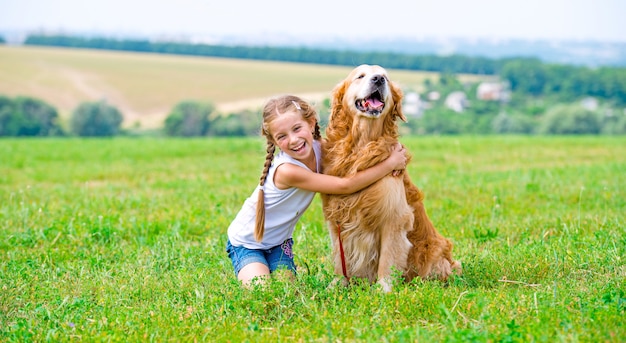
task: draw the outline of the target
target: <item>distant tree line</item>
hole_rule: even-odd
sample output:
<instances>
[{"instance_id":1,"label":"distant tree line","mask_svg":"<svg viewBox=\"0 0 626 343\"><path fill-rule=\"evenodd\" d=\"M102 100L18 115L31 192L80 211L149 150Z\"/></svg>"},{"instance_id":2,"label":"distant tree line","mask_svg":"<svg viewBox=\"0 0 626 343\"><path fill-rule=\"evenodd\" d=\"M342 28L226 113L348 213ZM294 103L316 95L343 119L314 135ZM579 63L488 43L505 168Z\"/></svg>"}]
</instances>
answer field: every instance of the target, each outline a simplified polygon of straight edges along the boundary
<instances>
[{"instance_id":1,"label":"distant tree line","mask_svg":"<svg viewBox=\"0 0 626 343\"><path fill-rule=\"evenodd\" d=\"M258 46L236 46L199 44L176 42L153 42L146 40L123 40L104 38L91 38L57 35L53 36L43 35L32 35L27 37L24 44L80 48L173 54L275 61L352 66L356 64L367 63L379 64L387 68L456 73L485 74L497 74L507 60L497 60L479 57L473 57L458 55L447 56L427 55L412 55L393 53L373 52L334 51L320 49Z\"/></svg>"},{"instance_id":2,"label":"distant tree line","mask_svg":"<svg viewBox=\"0 0 626 343\"><path fill-rule=\"evenodd\" d=\"M379 64L389 68L440 71L439 81L426 80L422 94L422 111L409 117L409 122L400 124L405 134L626 134L626 69L604 67L593 69L578 66L545 64L537 59L527 58L493 60L460 56L414 56L395 54L346 52L291 48L232 47L177 43L155 43L147 41L120 40L61 36L31 36L26 40L26 44L181 54L298 62L353 65L363 63ZM0 136L52 136L57 135L96 136L113 136L123 134L132 134L131 130L121 128L123 115L118 109L102 101L81 103L72 113L67 123L60 122L56 109L40 100L26 97L11 98L0 96ZM214 105L209 101L186 100L174 105L157 134L185 137L208 136L243 136L259 134L260 120L259 110L246 110L235 113L217 113ZM502 85L507 85L511 95L505 99L487 100L477 97L478 84L463 84L456 78L455 73L473 73L498 75ZM453 93L462 93L467 99L461 111L451 109L446 98ZM327 98L318 107L322 127L327 124L330 102ZM438 94L437 98L427 99L427 94ZM590 98L595 105L584 105Z\"/></svg>"},{"instance_id":3,"label":"distant tree line","mask_svg":"<svg viewBox=\"0 0 626 343\"><path fill-rule=\"evenodd\" d=\"M593 69L568 65L556 65L544 64L535 59L510 60L503 66L500 72L500 78L509 82L512 90L518 93L535 97L542 96L555 99L559 101L572 101L581 97L588 96L600 98L613 102L617 105L626 105L626 68L604 67Z\"/></svg>"},{"instance_id":4,"label":"distant tree line","mask_svg":"<svg viewBox=\"0 0 626 343\"><path fill-rule=\"evenodd\" d=\"M260 133L261 120L260 115L257 111L245 110L237 113L233 113L226 115L222 115L216 112L215 106L209 102L201 102L186 100L177 104L171 111L164 122L163 131L167 136L191 137L204 136L245 136L256 135Z\"/></svg>"},{"instance_id":5,"label":"distant tree line","mask_svg":"<svg viewBox=\"0 0 626 343\"><path fill-rule=\"evenodd\" d=\"M504 134L578 135L601 134L626 135L626 111L605 106L595 109L586 108L579 103L558 103L551 105L516 99L508 103L496 101L483 101L470 96L471 104L459 113L447 107L442 99L434 100L420 116L408 115L408 123L399 123L403 134L411 135ZM27 97L11 98L0 96L0 136L61 136L106 137L135 134L131 131L121 129L123 116L119 110L103 101L83 102L72 113L67 123L62 123L53 107L40 100ZM261 118L260 109L227 114L217 113L214 105L210 102L184 100L175 105L167 116L160 130L147 134L180 137L227 136L255 136L260 134ZM445 82L429 85L430 91L445 94L464 85L453 79L444 78ZM330 102L327 98L317 108L322 128L326 127L330 110Z\"/></svg>"},{"instance_id":6,"label":"distant tree line","mask_svg":"<svg viewBox=\"0 0 626 343\"><path fill-rule=\"evenodd\" d=\"M434 99L423 99L422 104L423 111L418 115L408 116L408 122L399 124L406 134L429 134L451 135L472 134L478 135L491 134L558 135L626 135L626 109L608 101L602 102L592 98L573 99L565 102L513 93L510 97L489 100L481 99L478 95L478 84L463 84L451 75L444 75L437 83L427 82L425 95L436 93L442 96ZM451 108L447 103L449 95L460 92L465 96L461 110Z\"/></svg>"},{"instance_id":7,"label":"distant tree line","mask_svg":"<svg viewBox=\"0 0 626 343\"><path fill-rule=\"evenodd\" d=\"M23 96L12 98L0 95L0 136L23 137L64 136L97 137L107 137L132 134L128 129L122 129L123 115L117 108L103 101L82 102L74 109L66 122L61 120L56 109L42 100ZM215 107L211 102L202 102L186 100L180 102L171 110L163 124L163 128L156 133L171 136L187 137L208 136L247 136L259 134L261 122L260 115L255 111L247 110L227 115L221 115L216 112Z\"/></svg>"},{"instance_id":8,"label":"distant tree line","mask_svg":"<svg viewBox=\"0 0 626 343\"><path fill-rule=\"evenodd\" d=\"M33 136L61 136L74 135L86 137L97 137L114 136L120 134L123 117L119 110L103 101L81 103L72 113L66 129L62 124L57 111L54 107L41 100L29 97L20 96L13 98L0 95L0 136L12 136L16 137Z\"/></svg>"},{"instance_id":9,"label":"distant tree line","mask_svg":"<svg viewBox=\"0 0 626 343\"><path fill-rule=\"evenodd\" d=\"M501 79L509 82L513 91L535 96L540 95L554 98L560 101L566 101L586 96L593 96L613 101L617 104L626 104L626 68L606 67L595 69L579 66L545 64L535 58L512 58L494 59L456 55L447 56L427 55L418 55L378 52L335 51L305 48L211 45L174 42L153 42L146 40L122 40L106 38L91 38L57 35L31 35L25 40L25 44L51 46L175 54L231 58L352 66L364 63L381 65L386 68L395 69L429 71L451 74L471 74L498 75Z\"/></svg>"}]
</instances>

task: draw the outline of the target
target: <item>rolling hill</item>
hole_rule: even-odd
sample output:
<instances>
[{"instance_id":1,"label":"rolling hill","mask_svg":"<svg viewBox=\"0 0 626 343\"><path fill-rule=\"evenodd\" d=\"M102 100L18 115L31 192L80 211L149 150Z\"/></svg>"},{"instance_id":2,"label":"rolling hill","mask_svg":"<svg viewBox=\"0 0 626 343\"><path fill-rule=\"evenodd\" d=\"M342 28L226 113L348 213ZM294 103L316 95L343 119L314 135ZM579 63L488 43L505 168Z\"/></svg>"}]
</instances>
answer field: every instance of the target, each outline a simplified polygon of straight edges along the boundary
<instances>
[{"instance_id":1,"label":"rolling hill","mask_svg":"<svg viewBox=\"0 0 626 343\"><path fill-rule=\"evenodd\" d=\"M328 97L332 89L352 68L346 67L245 60L92 50L17 46L0 46L0 94L8 96L29 96L43 100L57 108L61 117L67 117L81 102L103 100L118 108L125 117L124 126L138 125L142 128L160 127L172 107L181 101L188 100L212 102L217 106L218 112L225 114L246 109L255 109L261 106L266 99L276 94L293 93L316 103ZM426 78L436 79L439 75L432 73L398 70L389 70L391 77L405 89L419 89ZM467 80L477 80L478 76L467 75L460 77Z\"/></svg>"}]
</instances>

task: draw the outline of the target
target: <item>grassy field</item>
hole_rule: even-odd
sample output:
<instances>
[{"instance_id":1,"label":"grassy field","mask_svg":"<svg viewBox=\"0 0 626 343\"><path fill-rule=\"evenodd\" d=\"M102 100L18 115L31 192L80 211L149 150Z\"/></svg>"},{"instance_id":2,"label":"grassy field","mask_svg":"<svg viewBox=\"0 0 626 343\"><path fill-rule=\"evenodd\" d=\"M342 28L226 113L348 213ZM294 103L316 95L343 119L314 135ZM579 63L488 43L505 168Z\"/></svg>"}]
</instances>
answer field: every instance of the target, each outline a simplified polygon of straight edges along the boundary
<instances>
[{"instance_id":1,"label":"grassy field","mask_svg":"<svg viewBox=\"0 0 626 343\"><path fill-rule=\"evenodd\" d=\"M310 101L321 101L329 96L333 87L349 73L352 67L343 67L244 60L211 58L92 50L0 45L0 94L9 96L26 95L44 100L57 108L64 119L83 101L96 101L104 99L123 113L126 126L137 123L146 128L160 127L169 111L179 102L185 100L210 101L217 105L220 112L227 114L233 111L260 107L267 98L277 94L292 93L299 95ZM426 78L438 80L438 73L390 70L391 77L407 89L418 89ZM479 80L478 76L460 76L462 80Z\"/></svg>"},{"instance_id":2,"label":"grassy field","mask_svg":"<svg viewBox=\"0 0 626 343\"><path fill-rule=\"evenodd\" d=\"M333 277L328 239L318 196L300 222L294 236L299 275L293 284L274 280L264 289L245 290L237 283L224 248L227 227L258 180L264 154L261 138L180 140L151 138L0 140L0 342L127 341L176 342L205 341L298 341L543 342L625 342L624 316L626 311L626 158L624 137L510 137L407 137L402 139L415 157L408 169L415 183L427 194L426 205L435 226L455 243L454 255L464 263L464 274L448 283L415 281L408 284L398 282L392 294L383 294L377 286L327 288Z\"/></svg>"}]
</instances>

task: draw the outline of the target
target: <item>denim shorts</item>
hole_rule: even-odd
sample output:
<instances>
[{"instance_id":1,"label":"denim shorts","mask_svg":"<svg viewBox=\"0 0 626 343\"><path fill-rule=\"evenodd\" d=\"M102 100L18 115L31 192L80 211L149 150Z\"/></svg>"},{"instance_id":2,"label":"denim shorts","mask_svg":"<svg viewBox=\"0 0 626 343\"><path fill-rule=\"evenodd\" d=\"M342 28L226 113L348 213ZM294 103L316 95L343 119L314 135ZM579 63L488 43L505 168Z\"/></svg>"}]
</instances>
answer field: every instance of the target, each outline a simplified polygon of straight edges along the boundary
<instances>
[{"instance_id":1,"label":"denim shorts","mask_svg":"<svg viewBox=\"0 0 626 343\"><path fill-rule=\"evenodd\" d=\"M235 274L237 277L243 267L251 263L257 262L265 264L269 269L271 273L280 268L284 268L296 272L296 267L294 262L292 249L293 243L292 238L286 240L281 244L268 249L249 249L242 246L238 247L233 246L229 240L227 242L226 251L232 262Z\"/></svg>"}]
</instances>

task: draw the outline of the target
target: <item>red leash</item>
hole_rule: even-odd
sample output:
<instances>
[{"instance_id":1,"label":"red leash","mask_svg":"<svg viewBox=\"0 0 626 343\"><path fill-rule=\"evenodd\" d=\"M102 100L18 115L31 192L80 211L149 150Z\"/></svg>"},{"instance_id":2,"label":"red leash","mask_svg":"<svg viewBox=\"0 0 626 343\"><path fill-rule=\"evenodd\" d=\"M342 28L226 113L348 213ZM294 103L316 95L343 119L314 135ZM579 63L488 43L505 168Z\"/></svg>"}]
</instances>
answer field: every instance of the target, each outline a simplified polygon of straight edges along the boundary
<instances>
[{"instance_id":1,"label":"red leash","mask_svg":"<svg viewBox=\"0 0 626 343\"><path fill-rule=\"evenodd\" d=\"M345 256L342 243L341 234L341 228L339 224L340 223L337 223L338 233L339 246L340 250L342 267L343 274L346 279L349 280L349 278L347 275L346 265L345 260Z\"/></svg>"}]
</instances>

